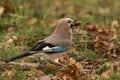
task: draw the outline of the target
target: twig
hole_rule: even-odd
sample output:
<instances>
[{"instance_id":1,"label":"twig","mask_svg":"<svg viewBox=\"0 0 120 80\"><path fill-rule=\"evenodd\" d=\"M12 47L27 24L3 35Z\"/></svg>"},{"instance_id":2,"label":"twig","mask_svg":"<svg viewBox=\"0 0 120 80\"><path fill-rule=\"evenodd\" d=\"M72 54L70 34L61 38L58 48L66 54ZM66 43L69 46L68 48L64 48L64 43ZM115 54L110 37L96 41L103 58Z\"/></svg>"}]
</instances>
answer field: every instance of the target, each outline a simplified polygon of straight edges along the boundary
<instances>
[{"instance_id":1,"label":"twig","mask_svg":"<svg viewBox=\"0 0 120 80\"><path fill-rule=\"evenodd\" d=\"M0 68L4 67L2 68L9 67L14 65L18 65L22 67L33 67L38 68L40 65L37 63L32 63L20 62L11 62L7 63L0 61Z\"/></svg>"},{"instance_id":2,"label":"twig","mask_svg":"<svg viewBox=\"0 0 120 80\"><path fill-rule=\"evenodd\" d=\"M0 68L6 68L13 67L15 65L20 65L18 66L22 67L31 68L29 67L39 68L40 66L40 64L38 63L32 63L20 62L12 62L6 63L2 61L0 61ZM49 61L52 63L58 66L66 67L67 66L54 62Z\"/></svg>"},{"instance_id":3,"label":"twig","mask_svg":"<svg viewBox=\"0 0 120 80\"><path fill-rule=\"evenodd\" d=\"M37 68L39 65L38 63L31 63L21 62L23 63L19 62L10 62L9 64L22 66L33 67Z\"/></svg>"}]
</instances>

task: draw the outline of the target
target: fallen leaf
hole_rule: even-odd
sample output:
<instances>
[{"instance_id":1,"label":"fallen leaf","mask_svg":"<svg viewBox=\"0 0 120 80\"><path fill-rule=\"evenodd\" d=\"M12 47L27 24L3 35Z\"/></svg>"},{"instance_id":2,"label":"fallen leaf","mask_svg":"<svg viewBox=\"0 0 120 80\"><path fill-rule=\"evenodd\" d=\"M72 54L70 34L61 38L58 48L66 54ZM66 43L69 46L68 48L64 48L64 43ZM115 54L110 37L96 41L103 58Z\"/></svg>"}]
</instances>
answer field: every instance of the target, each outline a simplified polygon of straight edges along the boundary
<instances>
[{"instance_id":1,"label":"fallen leaf","mask_svg":"<svg viewBox=\"0 0 120 80\"><path fill-rule=\"evenodd\" d=\"M3 6L0 6L0 15L1 17L4 13L5 9Z\"/></svg>"},{"instance_id":2,"label":"fallen leaf","mask_svg":"<svg viewBox=\"0 0 120 80\"><path fill-rule=\"evenodd\" d=\"M7 74L9 76L10 80L13 80L15 76L15 73L12 71L8 71Z\"/></svg>"},{"instance_id":3,"label":"fallen leaf","mask_svg":"<svg viewBox=\"0 0 120 80\"><path fill-rule=\"evenodd\" d=\"M90 23L90 22L86 24L86 27L88 31L96 31L96 25L94 23Z\"/></svg>"},{"instance_id":4,"label":"fallen leaf","mask_svg":"<svg viewBox=\"0 0 120 80\"><path fill-rule=\"evenodd\" d=\"M15 40L17 40L19 39L15 36L13 36L11 37Z\"/></svg>"},{"instance_id":5,"label":"fallen leaf","mask_svg":"<svg viewBox=\"0 0 120 80\"><path fill-rule=\"evenodd\" d=\"M3 76L8 76L9 78L9 80L14 80L15 75L14 71L10 70L11 71L6 71L0 75Z\"/></svg>"},{"instance_id":6,"label":"fallen leaf","mask_svg":"<svg viewBox=\"0 0 120 80\"><path fill-rule=\"evenodd\" d=\"M15 31L15 28L13 27L9 27L7 30L7 32L11 32Z\"/></svg>"},{"instance_id":7,"label":"fallen leaf","mask_svg":"<svg viewBox=\"0 0 120 80\"><path fill-rule=\"evenodd\" d=\"M77 62L76 65L79 70L82 70L83 69L83 65L81 63Z\"/></svg>"},{"instance_id":8,"label":"fallen leaf","mask_svg":"<svg viewBox=\"0 0 120 80\"><path fill-rule=\"evenodd\" d=\"M62 79L63 80L73 80L72 76L66 75L64 75Z\"/></svg>"},{"instance_id":9,"label":"fallen leaf","mask_svg":"<svg viewBox=\"0 0 120 80\"><path fill-rule=\"evenodd\" d=\"M75 64L76 62L76 60L72 58L70 58L70 60L69 64Z\"/></svg>"},{"instance_id":10,"label":"fallen leaf","mask_svg":"<svg viewBox=\"0 0 120 80\"><path fill-rule=\"evenodd\" d=\"M13 43L14 40L11 38L10 38L7 40L7 44L9 44Z\"/></svg>"},{"instance_id":11,"label":"fallen leaf","mask_svg":"<svg viewBox=\"0 0 120 80\"><path fill-rule=\"evenodd\" d=\"M117 20L113 20L111 24L112 24L112 27L110 28L118 27L119 25L119 21Z\"/></svg>"},{"instance_id":12,"label":"fallen leaf","mask_svg":"<svg viewBox=\"0 0 120 80\"><path fill-rule=\"evenodd\" d=\"M35 24L38 20L35 18L30 18L27 23L30 25L31 25Z\"/></svg>"},{"instance_id":13,"label":"fallen leaf","mask_svg":"<svg viewBox=\"0 0 120 80\"><path fill-rule=\"evenodd\" d=\"M109 78L109 70L104 72L100 75L105 78Z\"/></svg>"},{"instance_id":14,"label":"fallen leaf","mask_svg":"<svg viewBox=\"0 0 120 80\"><path fill-rule=\"evenodd\" d=\"M103 25L98 25L96 28L97 32L100 33L104 31Z\"/></svg>"},{"instance_id":15,"label":"fallen leaf","mask_svg":"<svg viewBox=\"0 0 120 80\"><path fill-rule=\"evenodd\" d=\"M42 80L52 80L52 75L47 75L43 76L41 76L37 79Z\"/></svg>"},{"instance_id":16,"label":"fallen leaf","mask_svg":"<svg viewBox=\"0 0 120 80\"><path fill-rule=\"evenodd\" d=\"M69 56L65 55L66 56L61 57L59 60L60 63L64 64L68 64L70 61L70 60Z\"/></svg>"},{"instance_id":17,"label":"fallen leaf","mask_svg":"<svg viewBox=\"0 0 120 80\"><path fill-rule=\"evenodd\" d=\"M4 14L5 12L5 14L10 12L14 12L13 8L9 0L7 0L3 5L3 6L5 9Z\"/></svg>"},{"instance_id":18,"label":"fallen leaf","mask_svg":"<svg viewBox=\"0 0 120 80\"><path fill-rule=\"evenodd\" d=\"M55 70L57 68L54 64L50 64L49 69L51 70Z\"/></svg>"},{"instance_id":19,"label":"fallen leaf","mask_svg":"<svg viewBox=\"0 0 120 80\"><path fill-rule=\"evenodd\" d=\"M98 11L100 15L104 15L110 12L110 9L108 7L104 8L100 7L98 10Z\"/></svg>"},{"instance_id":20,"label":"fallen leaf","mask_svg":"<svg viewBox=\"0 0 120 80\"><path fill-rule=\"evenodd\" d=\"M58 72L57 74L57 78L62 78L64 76L64 72Z\"/></svg>"},{"instance_id":21,"label":"fallen leaf","mask_svg":"<svg viewBox=\"0 0 120 80\"><path fill-rule=\"evenodd\" d=\"M70 64L66 66L68 66L68 70L67 68L64 73L65 75L69 75L73 77L73 75L75 79L79 79L80 77L79 71L78 67L74 64Z\"/></svg>"}]
</instances>

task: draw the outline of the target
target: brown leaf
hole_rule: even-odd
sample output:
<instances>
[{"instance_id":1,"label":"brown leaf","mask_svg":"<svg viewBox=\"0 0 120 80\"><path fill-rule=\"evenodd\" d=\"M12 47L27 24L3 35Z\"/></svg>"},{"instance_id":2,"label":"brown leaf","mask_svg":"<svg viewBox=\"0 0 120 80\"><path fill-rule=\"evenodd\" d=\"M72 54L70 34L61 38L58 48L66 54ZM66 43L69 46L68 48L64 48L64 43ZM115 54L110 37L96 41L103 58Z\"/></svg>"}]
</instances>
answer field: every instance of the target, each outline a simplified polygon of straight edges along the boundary
<instances>
[{"instance_id":1,"label":"brown leaf","mask_svg":"<svg viewBox=\"0 0 120 80\"><path fill-rule=\"evenodd\" d=\"M101 32L98 34L98 37L101 39L99 40L108 41L112 40L113 36L114 38L114 35L112 31L105 30Z\"/></svg>"},{"instance_id":2,"label":"brown leaf","mask_svg":"<svg viewBox=\"0 0 120 80\"><path fill-rule=\"evenodd\" d=\"M15 28L13 27L9 27L7 30L7 32L11 32L15 31Z\"/></svg>"},{"instance_id":3,"label":"brown leaf","mask_svg":"<svg viewBox=\"0 0 120 80\"><path fill-rule=\"evenodd\" d=\"M96 29L96 25L94 23L90 23L90 22L86 24L86 27L88 31L95 31Z\"/></svg>"},{"instance_id":4,"label":"brown leaf","mask_svg":"<svg viewBox=\"0 0 120 80\"><path fill-rule=\"evenodd\" d=\"M13 36L11 37L15 40L17 40L19 39L15 36Z\"/></svg>"},{"instance_id":5,"label":"brown leaf","mask_svg":"<svg viewBox=\"0 0 120 80\"><path fill-rule=\"evenodd\" d=\"M10 71L6 71L0 75L5 76L7 75L9 78L9 80L14 80L15 74L11 69Z\"/></svg>"},{"instance_id":6,"label":"brown leaf","mask_svg":"<svg viewBox=\"0 0 120 80\"><path fill-rule=\"evenodd\" d=\"M0 15L1 17L4 13L5 9L3 6L0 6Z\"/></svg>"},{"instance_id":7,"label":"brown leaf","mask_svg":"<svg viewBox=\"0 0 120 80\"><path fill-rule=\"evenodd\" d=\"M72 58L70 58L70 63L68 64L75 64L76 62L76 60Z\"/></svg>"},{"instance_id":8,"label":"brown leaf","mask_svg":"<svg viewBox=\"0 0 120 80\"><path fill-rule=\"evenodd\" d=\"M97 32L100 33L104 31L103 25L98 25L96 28Z\"/></svg>"},{"instance_id":9,"label":"brown leaf","mask_svg":"<svg viewBox=\"0 0 120 80\"><path fill-rule=\"evenodd\" d=\"M117 20L118 24L119 28L120 26L120 20Z\"/></svg>"},{"instance_id":10,"label":"brown leaf","mask_svg":"<svg viewBox=\"0 0 120 80\"><path fill-rule=\"evenodd\" d=\"M19 9L23 9L25 7L23 5L19 5L18 8Z\"/></svg>"},{"instance_id":11,"label":"brown leaf","mask_svg":"<svg viewBox=\"0 0 120 80\"><path fill-rule=\"evenodd\" d=\"M35 24L38 20L35 18L30 18L27 23L30 25Z\"/></svg>"},{"instance_id":12,"label":"brown leaf","mask_svg":"<svg viewBox=\"0 0 120 80\"><path fill-rule=\"evenodd\" d=\"M64 75L62 79L63 80L75 80L71 77L73 76L65 75Z\"/></svg>"},{"instance_id":13,"label":"brown leaf","mask_svg":"<svg viewBox=\"0 0 120 80\"><path fill-rule=\"evenodd\" d=\"M8 1L10 0L7 0L3 6L5 9L4 13L14 12L13 8L10 2Z\"/></svg>"},{"instance_id":14,"label":"brown leaf","mask_svg":"<svg viewBox=\"0 0 120 80\"><path fill-rule=\"evenodd\" d=\"M15 75L16 74L12 71L8 71L7 74L9 76L10 80L13 80Z\"/></svg>"},{"instance_id":15,"label":"brown leaf","mask_svg":"<svg viewBox=\"0 0 120 80\"><path fill-rule=\"evenodd\" d=\"M50 66L48 68L51 70L55 70L57 68L54 64L50 64Z\"/></svg>"},{"instance_id":16,"label":"brown leaf","mask_svg":"<svg viewBox=\"0 0 120 80\"><path fill-rule=\"evenodd\" d=\"M68 74L72 76L73 78L73 76L77 79L81 78L80 77L79 71L78 67L74 64L69 64L68 67L67 71L66 69L64 73L65 74L67 75Z\"/></svg>"},{"instance_id":17,"label":"brown leaf","mask_svg":"<svg viewBox=\"0 0 120 80\"><path fill-rule=\"evenodd\" d=\"M51 75L46 75L45 76L41 76L36 80L40 79L38 80L52 80L51 76L52 77Z\"/></svg>"},{"instance_id":18,"label":"brown leaf","mask_svg":"<svg viewBox=\"0 0 120 80\"><path fill-rule=\"evenodd\" d=\"M103 77L108 78L109 76L109 70L104 72L100 75Z\"/></svg>"},{"instance_id":19,"label":"brown leaf","mask_svg":"<svg viewBox=\"0 0 120 80\"><path fill-rule=\"evenodd\" d=\"M13 43L14 40L11 38L10 38L7 40L7 44L9 44Z\"/></svg>"},{"instance_id":20,"label":"brown leaf","mask_svg":"<svg viewBox=\"0 0 120 80\"><path fill-rule=\"evenodd\" d=\"M58 78L62 78L64 76L64 72L58 72L57 75Z\"/></svg>"},{"instance_id":21,"label":"brown leaf","mask_svg":"<svg viewBox=\"0 0 120 80\"><path fill-rule=\"evenodd\" d=\"M110 9L108 7L104 8L100 7L99 9L98 7L98 11L100 15L104 15L110 12Z\"/></svg>"},{"instance_id":22,"label":"brown leaf","mask_svg":"<svg viewBox=\"0 0 120 80\"><path fill-rule=\"evenodd\" d=\"M13 44L11 43L17 44L21 43L19 42L17 37L15 36L11 36L13 37L9 37L6 42L8 43L6 44Z\"/></svg>"},{"instance_id":23,"label":"brown leaf","mask_svg":"<svg viewBox=\"0 0 120 80\"><path fill-rule=\"evenodd\" d=\"M71 61L70 60L69 56L65 55L59 59L59 62L63 64L67 64Z\"/></svg>"},{"instance_id":24,"label":"brown leaf","mask_svg":"<svg viewBox=\"0 0 120 80\"><path fill-rule=\"evenodd\" d=\"M109 43L105 41L100 41L99 44L104 47L108 47L107 48L109 47Z\"/></svg>"},{"instance_id":25,"label":"brown leaf","mask_svg":"<svg viewBox=\"0 0 120 80\"><path fill-rule=\"evenodd\" d=\"M83 69L83 65L81 63L77 62L76 65L79 70L82 70Z\"/></svg>"}]
</instances>

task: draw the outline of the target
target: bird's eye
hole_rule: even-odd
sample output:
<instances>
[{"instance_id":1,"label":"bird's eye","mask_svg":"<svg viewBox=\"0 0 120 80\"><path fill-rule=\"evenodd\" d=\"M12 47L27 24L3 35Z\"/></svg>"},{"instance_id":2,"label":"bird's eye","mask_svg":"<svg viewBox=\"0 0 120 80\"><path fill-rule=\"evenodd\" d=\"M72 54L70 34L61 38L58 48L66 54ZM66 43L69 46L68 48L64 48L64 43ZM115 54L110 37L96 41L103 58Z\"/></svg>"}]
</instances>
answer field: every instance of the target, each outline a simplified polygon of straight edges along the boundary
<instances>
[{"instance_id":1,"label":"bird's eye","mask_svg":"<svg viewBox=\"0 0 120 80\"><path fill-rule=\"evenodd\" d=\"M72 23L72 21L71 20L67 20L67 23Z\"/></svg>"}]
</instances>

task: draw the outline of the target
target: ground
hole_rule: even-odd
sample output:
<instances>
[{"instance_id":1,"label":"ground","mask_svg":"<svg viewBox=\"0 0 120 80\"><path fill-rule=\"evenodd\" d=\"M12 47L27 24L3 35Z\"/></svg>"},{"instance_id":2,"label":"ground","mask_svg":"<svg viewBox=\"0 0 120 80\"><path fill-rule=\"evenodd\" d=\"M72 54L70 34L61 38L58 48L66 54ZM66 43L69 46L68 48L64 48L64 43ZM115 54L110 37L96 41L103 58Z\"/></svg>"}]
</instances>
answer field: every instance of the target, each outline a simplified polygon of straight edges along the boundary
<instances>
[{"instance_id":1,"label":"ground","mask_svg":"<svg viewBox=\"0 0 120 80\"><path fill-rule=\"evenodd\" d=\"M120 1L118 0L4 0L0 0L0 61L0 80L52 80L50 79L57 80L57 79L64 80L120 80L120 14L120 9L119 11L120 5ZM73 44L70 50L67 51L65 55L61 58L60 57L60 62L66 65L67 66L61 66L46 60L41 60L40 56L36 58L27 57L16 61L10 64L6 64L1 61L3 60L21 53L32 47L38 40L42 39L51 34L54 30L55 29L57 20L65 17L69 17L82 22L82 25L77 27L73 29Z\"/></svg>"}]
</instances>

